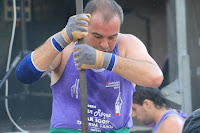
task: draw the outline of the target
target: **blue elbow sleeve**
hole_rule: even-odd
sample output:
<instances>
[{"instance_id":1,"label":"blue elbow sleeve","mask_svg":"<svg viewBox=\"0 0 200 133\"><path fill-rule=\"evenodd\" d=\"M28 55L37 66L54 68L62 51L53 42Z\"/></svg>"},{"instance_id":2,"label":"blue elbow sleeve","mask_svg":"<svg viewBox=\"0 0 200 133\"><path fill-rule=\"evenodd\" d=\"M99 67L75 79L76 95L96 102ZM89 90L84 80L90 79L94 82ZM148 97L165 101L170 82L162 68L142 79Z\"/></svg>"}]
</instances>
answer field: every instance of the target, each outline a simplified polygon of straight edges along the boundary
<instances>
[{"instance_id":1,"label":"blue elbow sleeve","mask_svg":"<svg viewBox=\"0 0 200 133\"><path fill-rule=\"evenodd\" d=\"M22 60L21 61L18 65L15 71L15 75L17 79L21 82L25 84L27 84L34 83L32 82L39 80L37 79L41 79L40 78L45 71L46 70L40 70L36 67L35 66L33 62L31 57L33 52L28 55Z\"/></svg>"}]
</instances>

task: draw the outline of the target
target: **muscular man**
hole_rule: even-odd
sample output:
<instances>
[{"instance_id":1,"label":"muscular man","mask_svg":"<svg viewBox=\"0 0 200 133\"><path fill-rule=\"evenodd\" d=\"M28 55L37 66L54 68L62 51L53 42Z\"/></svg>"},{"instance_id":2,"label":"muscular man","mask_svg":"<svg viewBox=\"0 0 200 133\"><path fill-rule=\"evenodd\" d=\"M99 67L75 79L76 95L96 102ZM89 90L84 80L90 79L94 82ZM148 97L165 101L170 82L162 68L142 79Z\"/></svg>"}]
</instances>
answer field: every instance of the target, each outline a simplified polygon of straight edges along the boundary
<instances>
[{"instance_id":1,"label":"muscular man","mask_svg":"<svg viewBox=\"0 0 200 133\"><path fill-rule=\"evenodd\" d=\"M51 132L81 132L80 94L79 91L79 69L86 69L87 80L88 104L88 111L89 131L102 132L104 131L126 133L132 126L131 108L132 104L132 95L135 90L132 84L133 83L145 86L157 87L162 83L163 75L157 64L148 53L143 43L138 38L133 35L120 33L120 27L123 22L123 12L121 7L113 0L92 0L87 3L84 12L88 14L81 14L70 17L66 26L64 29L51 37L42 45L36 49L22 60L16 69L16 76L22 83L32 83L51 71L51 85L53 96L53 105L51 121ZM77 45L77 40L82 38L85 37L85 44Z\"/></svg>"},{"instance_id":2,"label":"muscular man","mask_svg":"<svg viewBox=\"0 0 200 133\"><path fill-rule=\"evenodd\" d=\"M132 113L132 117L136 117L138 120L146 125L153 125L154 122L154 128L152 132L153 133L182 133L182 129L185 121L185 119L187 116L182 111L169 108L169 106L166 99L165 98L157 88L152 88L138 87L137 89L136 87L136 92L134 92L133 97Z\"/></svg>"}]
</instances>

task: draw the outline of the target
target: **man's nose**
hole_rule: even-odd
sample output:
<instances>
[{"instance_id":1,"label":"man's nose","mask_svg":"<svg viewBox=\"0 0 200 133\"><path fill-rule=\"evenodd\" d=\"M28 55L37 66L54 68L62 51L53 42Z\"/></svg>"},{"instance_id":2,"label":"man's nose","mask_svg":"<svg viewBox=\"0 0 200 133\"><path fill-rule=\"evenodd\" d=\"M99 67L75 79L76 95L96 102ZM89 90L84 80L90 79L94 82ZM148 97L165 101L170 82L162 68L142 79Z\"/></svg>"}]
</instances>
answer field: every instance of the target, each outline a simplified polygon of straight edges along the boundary
<instances>
[{"instance_id":1,"label":"man's nose","mask_svg":"<svg viewBox=\"0 0 200 133\"><path fill-rule=\"evenodd\" d=\"M136 117L136 114L133 110L132 113L132 117Z\"/></svg>"},{"instance_id":2,"label":"man's nose","mask_svg":"<svg viewBox=\"0 0 200 133\"><path fill-rule=\"evenodd\" d=\"M105 49L108 48L109 44L108 41L105 40L100 42L100 46Z\"/></svg>"}]
</instances>

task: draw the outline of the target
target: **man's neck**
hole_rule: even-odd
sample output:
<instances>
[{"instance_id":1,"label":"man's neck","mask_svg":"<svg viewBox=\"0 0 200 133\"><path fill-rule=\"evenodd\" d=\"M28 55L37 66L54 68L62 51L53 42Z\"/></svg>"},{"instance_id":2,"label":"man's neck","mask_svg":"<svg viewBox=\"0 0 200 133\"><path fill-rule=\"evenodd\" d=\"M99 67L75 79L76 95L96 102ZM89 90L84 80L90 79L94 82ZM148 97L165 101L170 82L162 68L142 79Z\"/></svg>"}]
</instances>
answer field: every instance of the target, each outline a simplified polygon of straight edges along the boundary
<instances>
[{"instance_id":1,"label":"man's neck","mask_svg":"<svg viewBox=\"0 0 200 133\"><path fill-rule=\"evenodd\" d=\"M165 113L171 110L169 109L167 109L163 107L164 108L158 109L156 108L154 112L154 122L157 124Z\"/></svg>"}]
</instances>

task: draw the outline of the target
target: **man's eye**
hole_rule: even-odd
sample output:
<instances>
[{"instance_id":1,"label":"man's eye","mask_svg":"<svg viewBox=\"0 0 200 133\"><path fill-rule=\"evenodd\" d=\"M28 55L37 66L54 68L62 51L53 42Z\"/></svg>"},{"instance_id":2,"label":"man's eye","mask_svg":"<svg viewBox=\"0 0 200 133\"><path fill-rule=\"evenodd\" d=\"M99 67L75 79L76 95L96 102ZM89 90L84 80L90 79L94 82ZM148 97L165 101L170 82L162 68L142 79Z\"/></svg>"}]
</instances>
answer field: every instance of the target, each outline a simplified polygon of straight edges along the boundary
<instances>
[{"instance_id":1,"label":"man's eye","mask_svg":"<svg viewBox=\"0 0 200 133\"><path fill-rule=\"evenodd\" d=\"M94 36L97 38L101 38L101 36Z\"/></svg>"},{"instance_id":2,"label":"man's eye","mask_svg":"<svg viewBox=\"0 0 200 133\"><path fill-rule=\"evenodd\" d=\"M94 37L97 38L102 38L102 36L97 34L93 34Z\"/></svg>"},{"instance_id":3,"label":"man's eye","mask_svg":"<svg viewBox=\"0 0 200 133\"><path fill-rule=\"evenodd\" d=\"M117 38L116 37L109 37L109 40L113 40Z\"/></svg>"}]
</instances>

